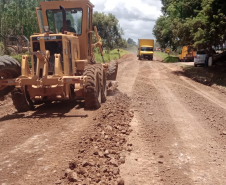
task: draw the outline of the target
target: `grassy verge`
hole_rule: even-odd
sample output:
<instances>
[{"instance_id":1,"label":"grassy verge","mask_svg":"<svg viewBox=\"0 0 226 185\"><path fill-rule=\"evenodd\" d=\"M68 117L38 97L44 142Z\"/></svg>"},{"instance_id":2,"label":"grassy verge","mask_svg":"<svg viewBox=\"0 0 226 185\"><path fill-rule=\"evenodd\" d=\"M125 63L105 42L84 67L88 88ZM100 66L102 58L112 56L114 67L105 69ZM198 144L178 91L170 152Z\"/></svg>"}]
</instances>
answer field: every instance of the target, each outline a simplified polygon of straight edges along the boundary
<instances>
[{"instance_id":1,"label":"grassy verge","mask_svg":"<svg viewBox=\"0 0 226 185\"><path fill-rule=\"evenodd\" d=\"M27 55L25 54L19 54L15 55L11 55L11 57L13 57L15 59L21 64L22 60L22 55ZM31 63L31 59L29 55L28 62L30 69L32 67Z\"/></svg>"},{"instance_id":2,"label":"grassy verge","mask_svg":"<svg viewBox=\"0 0 226 185\"><path fill-rule=\"evenodd\" d=\"M119 49L115 49L113 50L108 53L108 52L104 50L104 58L105 62L109 62L109 61L121 58L122 56L128 54L129 52L125 50L120 49L119 53L117 50ZM97 62L98 63L102 63L102 57L100 53L99 52L95 52L95 59Z\"/></svg>"},{"instance_id":3,"label":"grassy verge","mask_svg":"<svg viewBox=\"0 0 226 185\"><path fill-rule=\"evenodd\" d=\"M20 64L22 61L22 55L24 54L16 54L18 55L14 55L10 56L12 57L18 61Z\"/></svg>"},{"instance_id":4,"label":"grassy verge","mask_svg":"<svg viewBox=\"0 0 226 185\"><path fill-rule=\"evenodd\" d=\"M154 54L162 58L163 62L168 63L173 63L178 62L179 59L178 56L174 55L170 55L170 57L168 54L161 52L157 51L155 52L154 53Z\"/></svg>"}]
</instances>

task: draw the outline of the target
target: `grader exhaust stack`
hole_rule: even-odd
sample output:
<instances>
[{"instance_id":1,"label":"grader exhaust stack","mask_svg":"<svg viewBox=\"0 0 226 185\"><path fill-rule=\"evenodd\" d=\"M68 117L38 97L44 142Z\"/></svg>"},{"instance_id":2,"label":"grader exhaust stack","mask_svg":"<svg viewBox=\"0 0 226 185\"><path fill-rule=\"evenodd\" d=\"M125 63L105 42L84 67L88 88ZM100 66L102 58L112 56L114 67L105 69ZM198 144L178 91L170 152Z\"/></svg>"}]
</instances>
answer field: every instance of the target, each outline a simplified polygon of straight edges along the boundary
<instances>
[{"instance_id":1,"label":"grader exhaust stack","mask_svg":"<svg viewBox=\"0 0 226 185\"><path fill-rule=\"evenodd\" d=\"M31 50L31 62L32 68L30 71L28 60L29 56L25 54L22 58L21 69L21 74L10 75L10 70L6 69L0 64L0 95L6 87L16 87L12 92L13 102L17 110L21 112L30 110L36 102L56 101L72 99L77 99L85 101L86 108L91 109L96 109L100 107L102 103L106 101L107 91L107 84L113 84L106 80L116 80L118 62L113 62L110 64L97 64L95 60L94 47L99 47L104 62L101 38L98 34L96 26L92 31L93 4L88 0L74 0L68 1L40 2L40 7L35 8L39 27L39 34L32 35L30 38ZM95 32L97 39L97 43L92 43L92 35Z\"/></svg>"}]
</instances>

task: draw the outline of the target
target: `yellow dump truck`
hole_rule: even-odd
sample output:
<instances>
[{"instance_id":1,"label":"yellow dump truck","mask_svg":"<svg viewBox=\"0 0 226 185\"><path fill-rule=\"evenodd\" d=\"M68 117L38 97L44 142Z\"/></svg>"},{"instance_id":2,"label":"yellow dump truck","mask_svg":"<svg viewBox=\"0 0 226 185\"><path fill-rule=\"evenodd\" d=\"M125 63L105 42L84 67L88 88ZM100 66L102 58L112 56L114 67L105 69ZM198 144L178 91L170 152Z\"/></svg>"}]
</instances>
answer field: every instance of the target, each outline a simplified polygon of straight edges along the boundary
<instances>
[{"instance_id":1,"label":"yellow dump truck","mask_svg":"<svg viewBox=\"0 0 226 185\"><path fill-rule=\"evenodd\" d=\"M196 54L196 52L197 50L191 46L183 46L182 51L179 55L179 61L192 61L190 62L194 61L194 57Z\"/></svg>"},{"instance_id":2,"label":"yellow dump truck","mask_svg":"<svg viewBox=\"0 0 226 185\"><path fill-rule=\"evenodd\" d=\"M153 60L153 56L154 40L152 39L139 39L138 42L138 47L139 45L138 51L138 55L137 55L139 59L140 60L146 58L149 60Z\"/></svg>"}]
</instances>

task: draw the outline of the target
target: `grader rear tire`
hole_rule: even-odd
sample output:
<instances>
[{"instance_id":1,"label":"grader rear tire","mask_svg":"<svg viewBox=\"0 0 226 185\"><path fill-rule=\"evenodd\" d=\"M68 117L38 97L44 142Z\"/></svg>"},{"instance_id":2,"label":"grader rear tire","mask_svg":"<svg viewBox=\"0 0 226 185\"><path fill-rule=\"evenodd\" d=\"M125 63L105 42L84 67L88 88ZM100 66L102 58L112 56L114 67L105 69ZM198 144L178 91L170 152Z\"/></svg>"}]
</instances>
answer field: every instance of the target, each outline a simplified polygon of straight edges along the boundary
<instances>
[{"instance_id":1,"label":"grader rear tire","mask_svg":"<svg viewBox=\"0 0 226 185\"><path fill-rule=\"evenodd\" d=\"M107 99L107 80L105 71L104 70L102 75L102 79L101 83L102 81L101 88L101 103L105 103Z\"/></svg>"},{"instance_id":2,"label":"grader rear tire","mask_svg":"<svg viewBox=\"0 0 226 185\"><path fill-rule=\"evenodd\" d=\"M101 103L105 103L107 98L106 99L107 93L107 80L105 71L103 70L103 66L100 64L95 64L95 65L98 69L99 77L100 75L101 90Z\"/></svg>"},{"instance_id":3,"label":"grader rear tire","mask_svg":"<svg viewBox=\"0 0 226 185\"><path fill-rule=\"evenodd\" d=\"M108 66L108 71L107 80L111 80L115 81L117 76L118 66L118 62L113 60L113 61L110 62Z\"/></svg>"},{"instance_id":4,"label":"grader rear tire","mask_svg":"<svg viewBox=\"0 0 226 185\"><path fill-rule=\"evenodd\" d=\"M87 83L84 88L84 93L85 105L87 109L96 109L100 108L101 104L101 90L100 79L99 68L95 65L85 66L84 76L87 76Z\"/></svg>"},{"instance_id":5,"label":"grader rear tire","mask_svg":"<svg viewBox=\"0 0 226 185\"><path fill-rule=\"evenodd\" d=\"M18 112L25 112L33 109L34 107L33 103L30 99L28 94L25 93L27 92L20 90L22 89L16 88L11 92L13 103Z\"/></svg>"},{"instance_id":6,"label":"grader rear tire","mask_svg":"<svg viewBox=\"0 0 226 185\"><path fill-rule=\"evenodd\" d=\"M6 56L0 56L0 79L7 79L18 78L16 77L20 76L21 72L20 64L14 59L11 57L4 55ZM4 97L6 95L14 89L14 86L2 86L4 87L0 87L0 98Z\"/></svg>"}]
</instances>

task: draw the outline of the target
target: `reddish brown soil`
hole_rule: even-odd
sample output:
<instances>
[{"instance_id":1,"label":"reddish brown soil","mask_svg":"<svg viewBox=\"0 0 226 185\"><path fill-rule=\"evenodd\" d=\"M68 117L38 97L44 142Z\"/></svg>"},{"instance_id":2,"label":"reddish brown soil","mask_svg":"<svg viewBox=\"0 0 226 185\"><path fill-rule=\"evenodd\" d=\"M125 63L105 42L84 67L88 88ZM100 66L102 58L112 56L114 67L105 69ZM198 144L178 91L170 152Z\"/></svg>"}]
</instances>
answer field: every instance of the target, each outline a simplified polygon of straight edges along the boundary
<instances>
[{"instance_id":1,"label":"reddish brown soil","mask_svg":"<svg viewBox=\"0 0 226 185\"><path fill-rule=\"evenodd\" d=\"M162 63L158 57L153 61L139 61L135 55L129 55L119 60L118 91L115 96L110 96L105 104L97 111L90 111L84 110L84 102L67 102L38 105L35 110L24 113L16 113L9 99L1 104L0 111L0 184L17 184L21 185L42 184L118 184L135 185L166 184L225 184L226 180L226 101L226 95L217 89L200 84L184 76L180 67L174 64Z\"/></svg>"},{"instance_id":2,"label":"reddish brown soil","mask_svg":"<svg viewBox=\"0 0 226 185\"><path fill-rule=\"evenodd\" d=\"M134 60L122 63L123 67L119 74L121 85L119 82L119 91L130 93L132 97L133 107L135 113L134 118L131 123L133 131L128 140L129 143L133 143L134 150L126 156L126 163L121 166L121 174L124 178L127 185L170 184L225 184L226 180L226 161L225 163L226 155L226 124L226 96L219 91L210 87L202 85L176 73L174 73L183 70L174 64L165 64L155 57L155 61L138 61L134 55ZM132 86L128 92L128 88L124 88L124 84L130 77L130 82L125 85Z\"/></svg>"}]
</instances>

